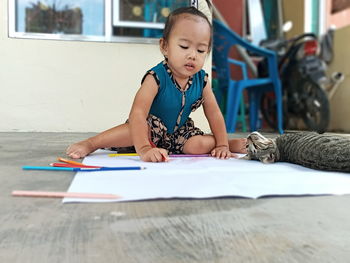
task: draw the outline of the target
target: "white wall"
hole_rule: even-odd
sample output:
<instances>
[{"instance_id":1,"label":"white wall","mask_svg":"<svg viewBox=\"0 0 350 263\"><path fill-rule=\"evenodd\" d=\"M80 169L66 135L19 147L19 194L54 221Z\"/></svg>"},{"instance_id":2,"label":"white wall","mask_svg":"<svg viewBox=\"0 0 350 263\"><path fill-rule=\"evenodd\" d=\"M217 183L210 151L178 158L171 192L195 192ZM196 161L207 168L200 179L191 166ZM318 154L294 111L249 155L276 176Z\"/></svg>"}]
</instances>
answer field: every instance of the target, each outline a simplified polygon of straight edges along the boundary
<instances>
[{"instance_id":1,"label":"white wall","mask_svg":"<svg viewBox=\"0 0 350 263\"><path fill-rule=\"evenodd\" d=\"M144 72L159 62L162 58L158 45L146 44L134 44L43 40L21 39L8 38L7 11L7 1L0 1L0 116L0 132L16 131L79 132L99 132L123 122L127 119L134 95L139 87ZM193 115L197 125L206 131L209 129L201 109ZM206 69L210 69L210 58L207 62Z\"/></svg>"}]
</instances>

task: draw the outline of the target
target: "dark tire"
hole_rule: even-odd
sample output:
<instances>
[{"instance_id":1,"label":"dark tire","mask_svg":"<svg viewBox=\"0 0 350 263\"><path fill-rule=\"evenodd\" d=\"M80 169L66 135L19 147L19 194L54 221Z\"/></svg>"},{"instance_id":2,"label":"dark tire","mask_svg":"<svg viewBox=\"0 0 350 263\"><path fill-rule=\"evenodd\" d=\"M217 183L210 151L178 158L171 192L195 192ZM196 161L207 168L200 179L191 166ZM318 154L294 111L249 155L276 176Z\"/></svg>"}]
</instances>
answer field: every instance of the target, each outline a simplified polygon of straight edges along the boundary
<instances>
[{"instance_id":1,"label":"dark tire","mask_svg":"<svg viewBox=\"0 0 350 263\"><path fill-rule=\"evenodd\" d=\"M260 109L263 117L269 127L275 130L278 130L277 112L276 99L274 92L268 92L263 94L262 93L260 104ZM284 111L283 116L283 129L287 128L286 127L286 115ZM284 105L283 107L283 112L284 110Z\"/></svg>"},{"instance_id":2,"label":"dark tire","mask_svg":"<svg viewBox=\"0 0 350 263\"><path fill-rule=\"evenodd\" d=\"M330 109L328 97L325 91L317 84L310 80L305 80L307 81L303 81L302 88L302 94L300 103L302 108L301 114L304 122L306 126L309 130L315 131L319 133L324 133L327 129L329 124L330 118Z\"/></svg>"}]
</instances>

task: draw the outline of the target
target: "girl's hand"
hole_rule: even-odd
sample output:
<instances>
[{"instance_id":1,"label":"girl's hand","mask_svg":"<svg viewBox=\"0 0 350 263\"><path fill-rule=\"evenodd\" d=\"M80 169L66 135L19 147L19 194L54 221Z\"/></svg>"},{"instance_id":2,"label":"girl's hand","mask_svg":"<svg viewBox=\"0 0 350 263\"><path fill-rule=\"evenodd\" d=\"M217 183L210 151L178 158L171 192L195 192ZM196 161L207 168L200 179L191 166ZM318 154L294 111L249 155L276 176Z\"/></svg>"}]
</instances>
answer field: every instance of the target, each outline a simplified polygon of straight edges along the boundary
<instances>
[{"instance_id":1,"label":"girl's hand","mask_svg":"<svg viewBox=\"0 0 350 263\"><path fill-rule=\"evenodd\" d=\"M221 159L227 159L233 157L237 157L237 155L230 152L229 147L225 145L219 145L221 146L217 146L211 151L211 155L214 157Z\"/></svg>"},{"instance_id":2,"label":"girl's hand","mask_svg":"<svg viewBox=\"0 0 350 263\"><path fill-rule=\"evenodd\" d=\"M142 149L139 154L142 161L149 162L167 162L168 160L168 155L167 150L166 150L162 148L152 148L151 146L144 149Z\"/></svg>"}]
</instances>

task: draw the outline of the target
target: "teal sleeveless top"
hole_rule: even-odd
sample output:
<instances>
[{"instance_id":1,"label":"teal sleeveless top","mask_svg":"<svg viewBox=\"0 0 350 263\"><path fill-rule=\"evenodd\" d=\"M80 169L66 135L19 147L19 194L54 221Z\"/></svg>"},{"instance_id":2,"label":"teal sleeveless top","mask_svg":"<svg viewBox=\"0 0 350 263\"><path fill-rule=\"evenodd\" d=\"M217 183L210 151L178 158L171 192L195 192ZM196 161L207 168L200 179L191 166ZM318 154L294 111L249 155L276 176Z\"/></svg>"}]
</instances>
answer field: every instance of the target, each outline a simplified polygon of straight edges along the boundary
<instances>
[{"instance_id":1,"label":"teal sleeveless top","mask_svg":"<svg viewBox=\"0 0 350 263\"><path fill-rule=\"evenodd\" d=\"M184 90L182 90L174 78L170 69L165 61L163 61L148 71L146 73L142 80L143 81L148 74L153 75L158 85L158 92L151 106L149 114L156 116L161 119L167 128L167 133L172 134L179 128L188 120L190 113L200 107L203 102L202 93L207 82L208 74L203 70L190 77Z\"/></svg>"}]
</instances>

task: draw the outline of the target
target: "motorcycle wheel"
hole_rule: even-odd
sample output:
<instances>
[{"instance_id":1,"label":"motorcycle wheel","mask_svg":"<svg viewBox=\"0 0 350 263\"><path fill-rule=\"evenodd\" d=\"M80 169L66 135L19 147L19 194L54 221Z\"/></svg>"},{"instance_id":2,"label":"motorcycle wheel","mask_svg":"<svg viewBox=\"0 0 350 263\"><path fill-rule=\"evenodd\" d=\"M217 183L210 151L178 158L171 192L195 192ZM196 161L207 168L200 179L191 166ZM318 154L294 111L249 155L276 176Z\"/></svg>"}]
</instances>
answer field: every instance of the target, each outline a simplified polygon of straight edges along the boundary
<instances>
[{"instance_id":1,"label":"motorcycle wheel","mask_svg":"<svg viewBox=\"0 0 350 263\"><path fill-rule=\"evenodd\" d=\"M300 102L303 109L300 113L301 113L304 122L307 128L313 131L320 133L324 133L327 129L330 119L330 109L328 97L325 91L317 84L310 80L304 80L302 84L302 91L303 91Z\"/></svg>"},{"instance_id":2,"label":"motorcycle wheel","mask_svg":"<svg viewBox=\"0 0 350 263\"><path fill-rule=\"evenodd\" d=\"M277 111L276 100L274 92L268 92L261 95L260 108L263 118L266 122L269 127L275 130L278 130ZM286 116L285 112L283 114L283 129L287 128L286 127ZM283 105L283 112L284 110L285 111L285 107Z\"/></svg>"}]
</instances>

